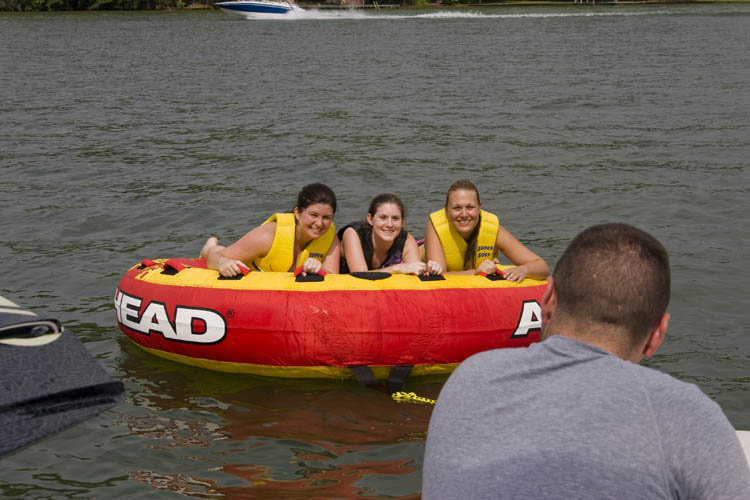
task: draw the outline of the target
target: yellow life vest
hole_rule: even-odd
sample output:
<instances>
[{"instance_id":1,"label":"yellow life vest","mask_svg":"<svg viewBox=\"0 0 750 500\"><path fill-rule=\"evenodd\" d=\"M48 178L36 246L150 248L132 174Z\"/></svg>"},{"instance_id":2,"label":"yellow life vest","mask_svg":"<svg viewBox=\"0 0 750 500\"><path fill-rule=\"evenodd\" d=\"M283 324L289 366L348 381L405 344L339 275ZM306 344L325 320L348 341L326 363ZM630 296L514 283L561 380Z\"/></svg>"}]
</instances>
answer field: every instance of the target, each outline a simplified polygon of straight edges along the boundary
<instances>
[{"instance_id":1,"label":"yellow life vest","mask_svg":"<svg viewBox=\"0 0 750 500\"><path fill-rule=\"evenodd\" d=\"M294 250L296 225L294 213L277 213L268 218L263 224L276 222L276 228L274 237L271 247L265 256L254 259L252 263L256 270L265 271L287 272L292 269ZM313 258L323 262L335 236L335 227L332 222L329 228L321 237L313 240L299 253L295 267L299 267L309 258Z\"/></svg>"},{"instance_id":2,"label":"yellow life vest","mask_svg":"<svg viewBox=\"0 0 750 500\"><path fill-rule=\"evenodd\" d=\"M430 214L430 219L438 236L445 255L447 271L463 271L464 260L468 244L449 220L444 208ZM479 266L484 260L496 258L497 253L495 246L499 230L499 221L497 216L481 209L480 213L481 219L476 248L475 261L475 268Z\"/></svg>"}]
</instances>

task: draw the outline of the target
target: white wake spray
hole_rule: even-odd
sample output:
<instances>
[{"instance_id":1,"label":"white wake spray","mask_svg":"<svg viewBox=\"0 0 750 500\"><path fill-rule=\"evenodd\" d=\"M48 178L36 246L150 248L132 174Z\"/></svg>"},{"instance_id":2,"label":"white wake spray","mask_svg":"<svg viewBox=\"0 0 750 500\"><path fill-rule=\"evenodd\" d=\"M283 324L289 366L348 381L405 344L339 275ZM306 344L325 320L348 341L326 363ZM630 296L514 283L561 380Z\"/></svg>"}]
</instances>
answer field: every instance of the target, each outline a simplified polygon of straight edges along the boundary
<instances>
[{"instance_id":1,"label":"white wake spray","mask_svg":"<svg viewBox=\"0 0 750 500\"><path fill-rule=\"evenodd\" d=\"M339 10L317 9L312 8L304 10L291 12L282 16L278 16L278 20L386 20L409 19L483 19L544 18L587 17L619 17L665 15L675 13L666 11L624 11L600 12L532 13L489 13L473 11L456 11L448 10L433 12L402 14L397 13L397 9L391 10L387 12L358 9L343 9Z\"/></svg>"}]
</instances>

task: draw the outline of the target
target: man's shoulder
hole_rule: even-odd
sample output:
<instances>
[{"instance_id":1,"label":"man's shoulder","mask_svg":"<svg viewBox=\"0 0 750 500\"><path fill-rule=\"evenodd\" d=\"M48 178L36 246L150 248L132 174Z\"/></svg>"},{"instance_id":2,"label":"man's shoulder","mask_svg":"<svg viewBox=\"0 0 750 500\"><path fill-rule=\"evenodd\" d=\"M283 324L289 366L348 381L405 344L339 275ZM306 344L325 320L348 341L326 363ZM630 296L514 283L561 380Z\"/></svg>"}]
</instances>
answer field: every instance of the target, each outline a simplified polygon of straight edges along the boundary
<instances>
[{"instance_id":1,"label":"man's shoulder","mask_svg":"<svg viewBox=\"0 0 750 500\"><path fill-rule=\"evenodd\" d=\"M694 384L680 380L667 373L641 365L633 365L631 369L637 374L639 385L649 405L654 424L661 436L662 444L669 454L677 454L677 450L702 449L721 443L729 445L736 440L734 429L719 405Z\"/></svg>"},{"instance_id":2,"label":"man's shoulder","mask_svg":"<svg viewBox=\"0 0 750 500\"><path fill-rule=\"evenodd\" d=\"M533 343L527 347L517 348L503 348L485 351L475 354L465 359L458 368L457 372L470 373L481 369L489 365L502 366L507 367L514 364L520 364L528 368L541 361L559 357L569 358L582 356L589 357L612 356L604 351L593 346L588 345L568 337L556 335L541 342Z\"/></svg>"},{"instance_id":3,"label":"man's shoulder","mask_svg":"<svg viewBox=\"0 0 750 500\"><path fill-rule=\"evenodd\" d=\"M643 365L631 364L630 368L651 400L653 404L674 409L676 404L681 408L688 407L693 408L700 406L718 407L697 385L683 381L665 372Z\"/></svg>"},{"instance_id":4,"label":"man's shoulder","mask_svg":"<svg viewBox=\"0 0 750 500\"><path fill-rule=\"evenodd\" d=\"M686 491L703 491L695 498L717 498L746 499L750 482L745 457L733 426L719 405L694 384L682 381L666 373L644 366L633 366L634 371L640 374L642 386L649 400L653 425L658 431L660 446L678 485Z\"/></svg>"},{"instance_id":5,"label":"man's shoulder","mask_svg":"<svg viewBox=\"0 0 750 500\"><path fill-rule=\"evenodd\" d=\"M508 364L506 363L526 362L535 355L534 351L538 344L533 344L527 347L515 348L502 348L479 352L470 356L463 361L456 370L455 374L467 374L476 372L481 370L489 365L495 365L498 363Z\"/></svg>"}]
</instances>

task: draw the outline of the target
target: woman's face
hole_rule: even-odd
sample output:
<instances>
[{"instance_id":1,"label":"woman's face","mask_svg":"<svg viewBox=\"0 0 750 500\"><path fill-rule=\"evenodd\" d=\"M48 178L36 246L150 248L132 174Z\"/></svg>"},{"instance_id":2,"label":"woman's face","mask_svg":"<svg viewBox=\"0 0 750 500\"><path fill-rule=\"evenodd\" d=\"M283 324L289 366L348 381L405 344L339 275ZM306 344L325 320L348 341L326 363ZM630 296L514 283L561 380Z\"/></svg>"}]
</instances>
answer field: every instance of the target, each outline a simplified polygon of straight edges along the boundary
<instances>
[{"instance_id":1,"label":"woman's face","mask_svg":"<svg viewBox=\"0 0 750 500\"><path fill-rule=\"evenodd\" d=\"M375 214L367 214L367 222L373 227L373 237L389 242L391 242L396 239L400 233L404 223L404 221L401 210L397 204L393 203L381 203L377 208Z\"/></svg>"},{"instance_id":2,"label":"woman's face","mask_svg":"<svg viewBox=\"0 0 750 500\"><path fill-rule=\"evenodd\" d=\"M475 191L471 190L460 189L450 193L448 197L448 203L446 207L447 217L462 237L468 238L478 223L481 205Z\"/></svg>"},{"instance_id":3,"label":"woman's face","mask_svg":"<svg viewBox=\"0 0 750 500\"><path fill-rule=\"evenodd\" d=\"M310 205L301 211L295 206L294 213L297 220L298 228L302 231L302 235L308 237L305 239L316 239L323 235L329 228L333 220L334 215L334 211L331 205L319 203Z\"/></svg>"}]
</instances>

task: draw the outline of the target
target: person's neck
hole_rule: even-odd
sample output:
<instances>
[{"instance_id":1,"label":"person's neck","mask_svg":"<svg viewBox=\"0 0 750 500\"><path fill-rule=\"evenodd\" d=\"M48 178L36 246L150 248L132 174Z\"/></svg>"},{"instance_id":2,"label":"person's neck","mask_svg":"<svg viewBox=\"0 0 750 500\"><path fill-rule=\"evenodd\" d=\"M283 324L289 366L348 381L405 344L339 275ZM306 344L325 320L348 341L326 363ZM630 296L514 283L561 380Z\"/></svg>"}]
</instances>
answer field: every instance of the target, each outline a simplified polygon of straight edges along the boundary
<instances>
[{"instance_id":1,"label":"person's neck","mask_svg":"<svg viewBox=\"0 0 750 500\"><path fill-rule=\"evenodd\" d=\"M637 363L641 360L638 350L633 348L628 342L629 335L617 328L607 325L578 322L574 323L569 321L556 321L552 319L543 327L543 340L553 335L561 335L599 348L609 352L621 359Z\"/></svg>"},{"instance_id":2,"label":"person's neck","mask_svg":"<svg viewBox=\"0 0 750 500\"><path fill-rule=\"evenodd\" d=\"M295 229L295 253L301 252L312 240L305 237L300 226L301 225L297 225Z\"/></svg>"},{"instance_id":3,"label":"person's neck","mask_svg":"<svg viewBox=\"0 0 750 500\"><path fill-rule=\"evenodd\" d=\"M393 244L395 240L387 241L383 240L377 237L374 231L372 232L373 254L373 260L377 259L381 261L384 260Z\"/></svg>"}]
</instances>

